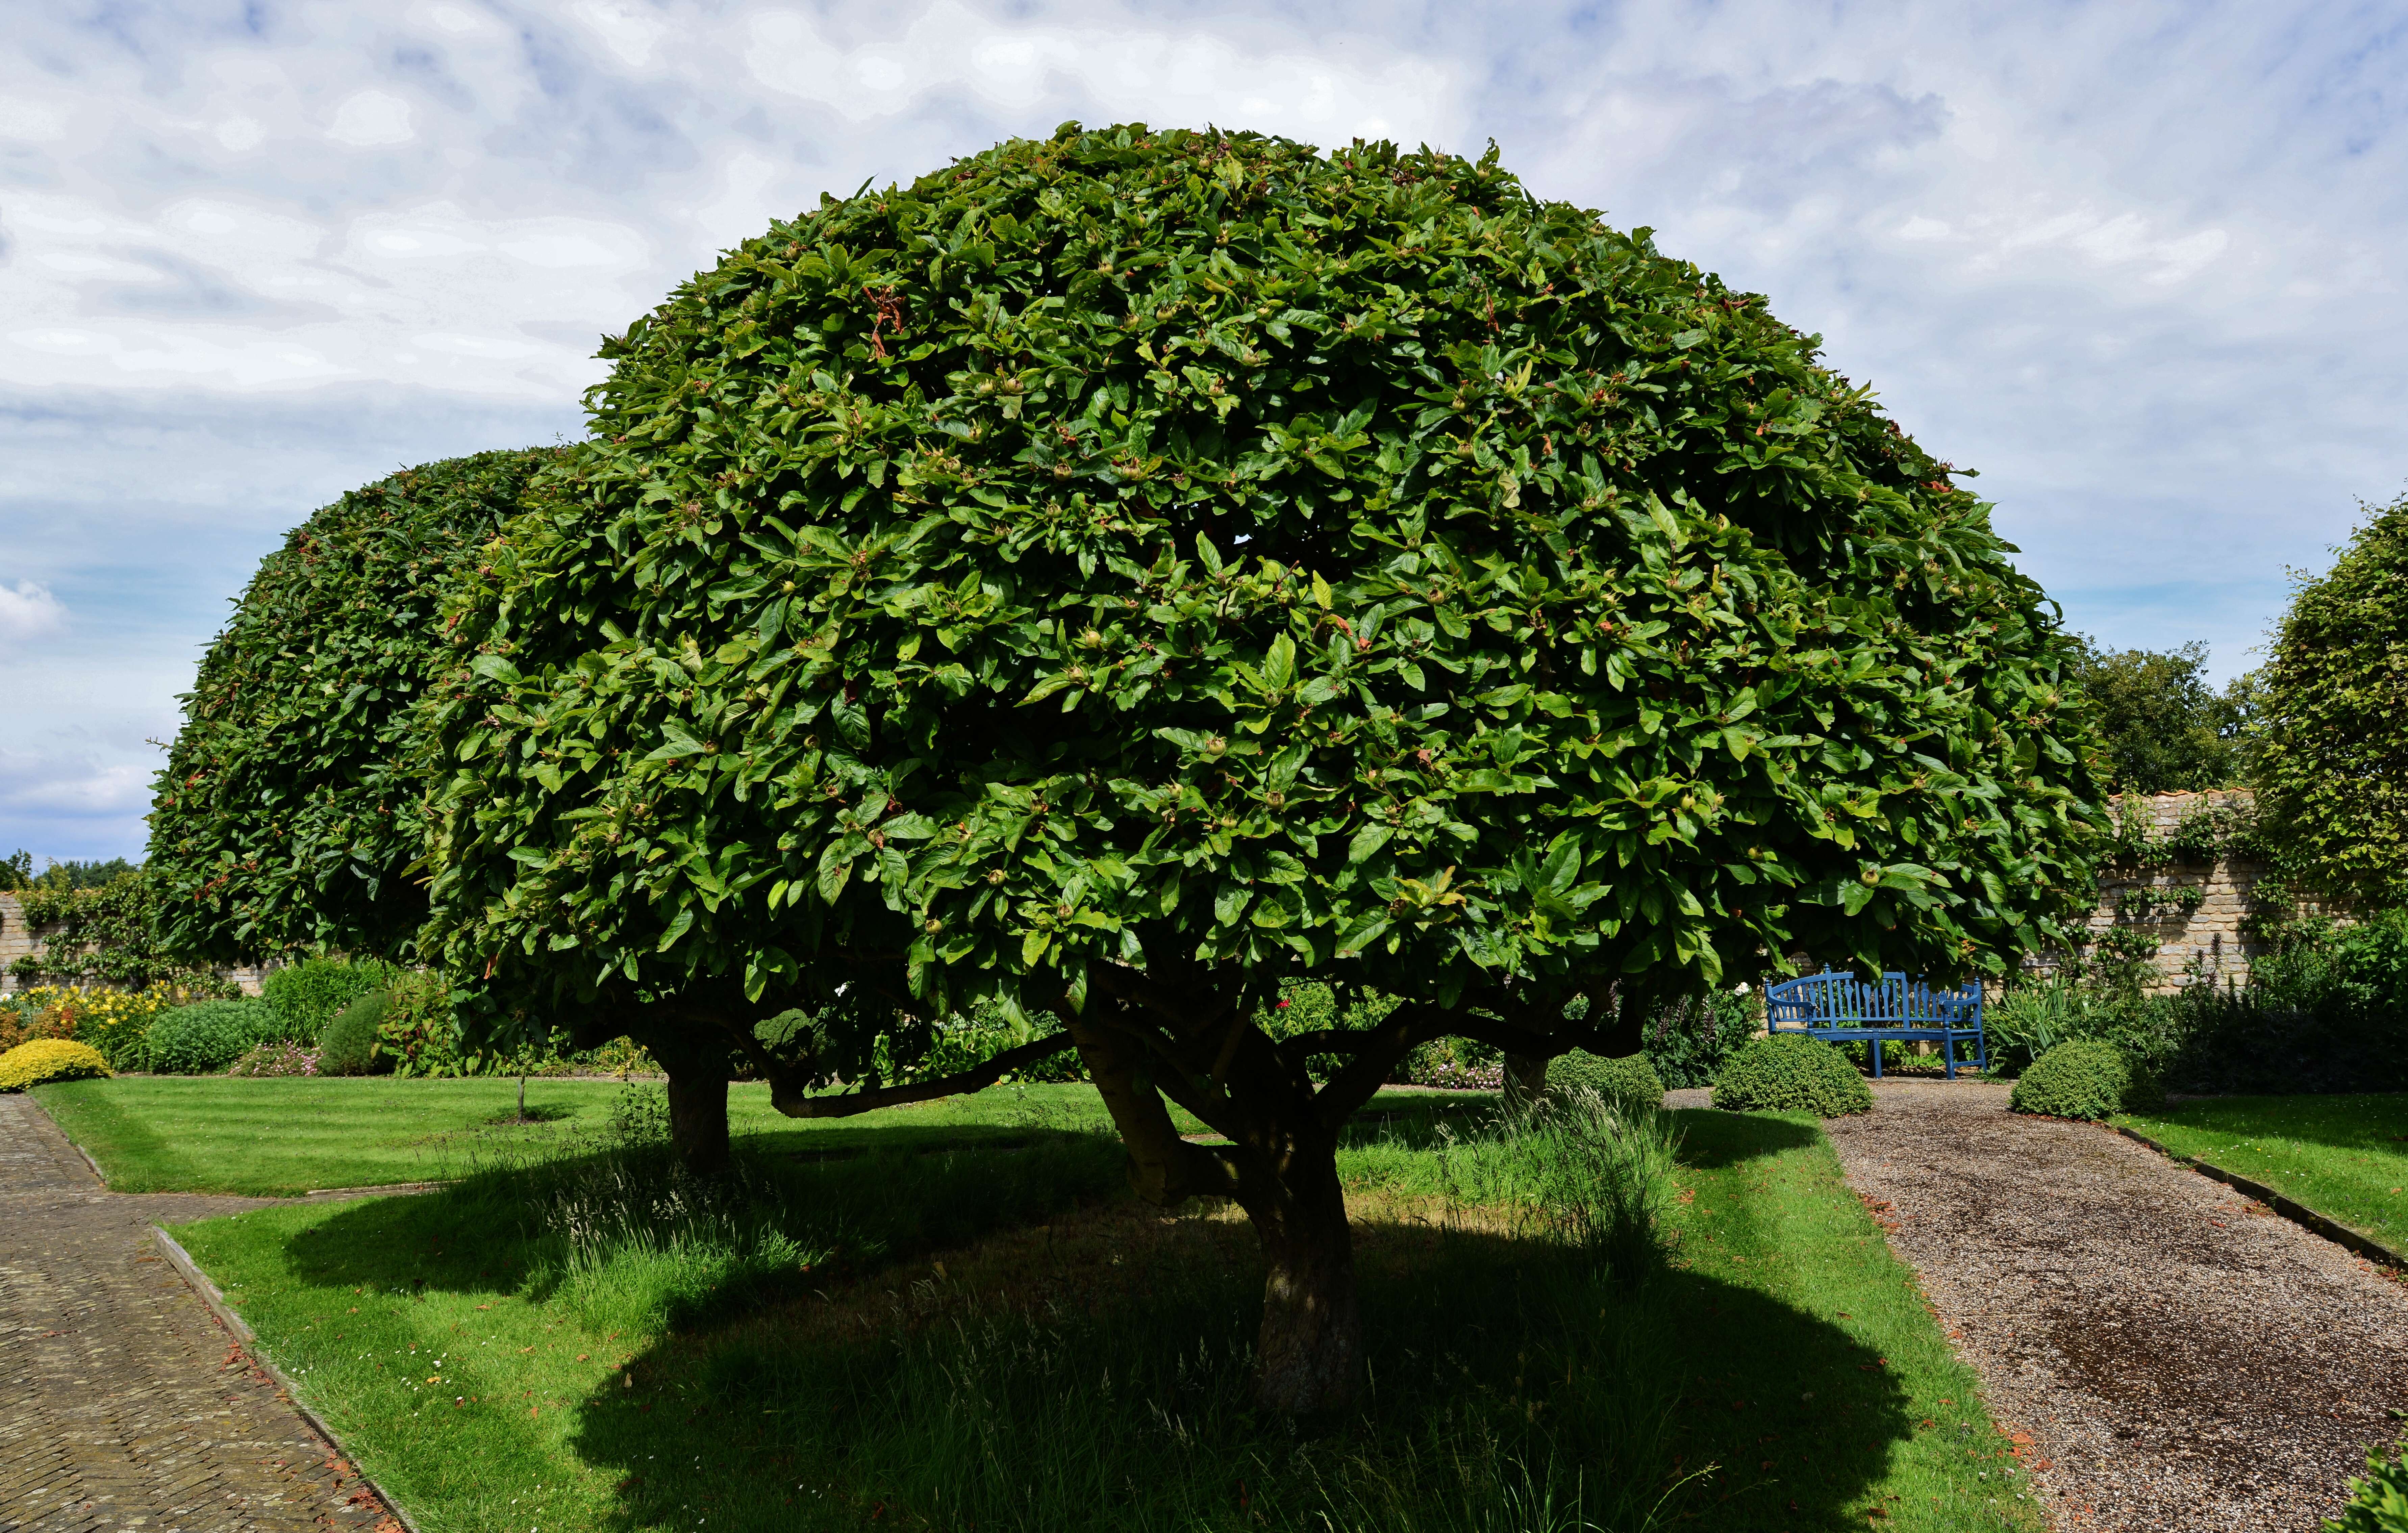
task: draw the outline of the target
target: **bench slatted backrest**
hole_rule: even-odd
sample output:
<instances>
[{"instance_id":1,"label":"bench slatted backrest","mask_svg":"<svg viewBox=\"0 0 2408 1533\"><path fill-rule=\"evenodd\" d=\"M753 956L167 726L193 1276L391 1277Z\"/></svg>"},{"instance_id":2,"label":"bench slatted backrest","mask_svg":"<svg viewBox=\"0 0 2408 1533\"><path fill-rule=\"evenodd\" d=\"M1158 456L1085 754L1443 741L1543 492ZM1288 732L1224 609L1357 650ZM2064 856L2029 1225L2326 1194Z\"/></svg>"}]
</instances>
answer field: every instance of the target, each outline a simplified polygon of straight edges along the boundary
<instances>
[{"instance_id":1,"label":"bench slatted backrest","mask_svg":"<svg viewBox=\"0 0 2408 1533\"><path fill-rule=\"evenodd\" d=\"M1827 970L1771 984L1766 991L1768 1025L1775 1029L1829 1027L1974 1028L1980 1025L1983 994L1978 981L1955 988L1934 989L1928 981L1913 979L1899 971L1885 972L1874 981L1860 980L1852 972Z\"/></svg>"}]
</instances>

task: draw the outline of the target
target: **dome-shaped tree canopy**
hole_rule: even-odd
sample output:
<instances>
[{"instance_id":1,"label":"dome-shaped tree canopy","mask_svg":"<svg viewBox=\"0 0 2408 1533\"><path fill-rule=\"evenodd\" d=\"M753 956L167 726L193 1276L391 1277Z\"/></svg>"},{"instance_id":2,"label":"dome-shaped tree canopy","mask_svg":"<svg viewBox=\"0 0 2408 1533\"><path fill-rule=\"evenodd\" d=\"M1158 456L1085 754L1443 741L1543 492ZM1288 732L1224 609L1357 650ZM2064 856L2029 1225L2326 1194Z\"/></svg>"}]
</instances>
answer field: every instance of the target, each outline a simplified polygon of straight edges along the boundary
<instances>
[{"instance_id":1,"label":"dome-shaped tree canopy","mask_svg":"<svg viewBox=\"0 0 2408 1533\"><path fill-rule=\"evenodd\" d=\"M2058 679L2064 648L2042 593L2010 566L1985 508L1752 297L1570 206L1536 200L1494 162L1135 127L1005 144L911 184L838 202L745 243L613 344L583 446L464 595L458 697L429 717L459 767L434 857L444 954L509 991L560 988L729 1039L772 1077L788 1111L841 1110L800 1088L865 1074L870 1036L984 994L1062 1010L1154 1194L1232 1191L1280 1245L1327 1213L1324 1142L1413 1041L1461 1030L1529 1053L1631 1051L1586 1026L1619 976L1687 987L1792 951L1945 972L1994 967L2078 898L2091 790ZM1274 1044L1245 1019L1283 974L1307 971L1404 997L1317 1096L1302 1062L1326 1037ZM1156 1089L1230 1135L1226 1153L1178 1142ZM813 1027L752 1028L792 1006L820 1009ZM1266 1375L1285 1366L1266 1317Z\"/></svg>"},{"instance_id":2,"label":"dome-shaped tree canopy","mask_svg":"<svg viewBox=\"0 0 2408 1533\"><path fill-rule=\"evenodd\" d=\"M1751 297L1568 206L1535 201L1492 162L1131 129L1010 144L900 189L838 203L743 245L614 345L589 445L485 578L466 625L488 682L449 722L462 740L490 723L513 771L478 776L444 877L461 943L480 957L576 944L586 979L710 976L780 994L832 930L905 942L935 994L1133 956L1140 923L1179 933L1175 947L1280 968L1356 958L1367 981L1411 994L1430 978L1748 962L1759 945L1956 970L2017 949L2080 882L2066 844L2086 786L2059 719L2054 626L1972 497Z\"/></svg>"},{"instance_id":3,"label":"dome-shaped tree canopy","mask_svg":"<svg viewBox=\"0 0 2408 1533\"><path fill-rule=\"evenodd\" d=\"M174 951L226 961L322 943L363 952L393 952L413 938L426 912L424 891L399 875L423 853L424 774L404 763L408 707L447 649L437 631L441 594L455 566L513 515L521 488L555 450L488 452L407 470L353 492L315 513L264 561L201 664L178 738L156 784L148 869L158 881L165 935Z\"/></svg>"},{"instance_id":4,"label":"dome-shaped tree canopy","mask_svg":"<svg viewBox=\"0 0 2408 1533\"><path fill-rule=\"evenodd\" d=\"M2374 508L2327 573L2300 580L2259 681L2264 713L2258 735L2255 787L2283 871L2305 889L2372 910L2408 902L2408 495L2385 508Z\"/></svg>"}]
</instances>

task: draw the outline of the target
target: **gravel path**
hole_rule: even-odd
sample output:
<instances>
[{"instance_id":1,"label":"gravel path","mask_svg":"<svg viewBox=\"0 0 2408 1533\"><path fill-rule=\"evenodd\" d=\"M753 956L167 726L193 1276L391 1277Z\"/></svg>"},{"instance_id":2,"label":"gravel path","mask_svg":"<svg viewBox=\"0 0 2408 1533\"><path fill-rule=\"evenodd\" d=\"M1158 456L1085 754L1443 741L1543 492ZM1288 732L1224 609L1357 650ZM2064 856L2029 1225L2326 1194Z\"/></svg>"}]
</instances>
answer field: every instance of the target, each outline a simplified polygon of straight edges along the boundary
<instances>
[{"instance_id":1,"label":"gravel path","mask_svg":"<svg viewBox=\"0 0 2408 1533\"><path fill-rule=\"evenodd\" d=\"M179 1195L110 1195L40 1107L22 1095L0 1096L0 1533L64 1533L140 1528L149 1533L392 1527L381 1502L315 1433L161 1255L149 1225L241 1211L270 1200Z\"/></svg>"},{"instance_id":2,"label":"gravel path","mask_svg":"<svg viewBox=\"0 0 2408 1533\"><path fill-rule=\"evenodd\" d=\"M1875 1113L1827 1124L1851 1182L1889 1226L1892 1247L1912 1265L1958 1350L1984 1378L1992 1411L2011 1432L2028 1433L2032 1476L2059 1528L2307 1533L2338 1510L2370 1444L2398 1436L2388 1408L2408 1408L2408 1288L2348 1253L2105 1127L2008 1113L2006 1087L1985 1083L1899 1082L1877 1085Z\"/></svg>"}]
</instances>

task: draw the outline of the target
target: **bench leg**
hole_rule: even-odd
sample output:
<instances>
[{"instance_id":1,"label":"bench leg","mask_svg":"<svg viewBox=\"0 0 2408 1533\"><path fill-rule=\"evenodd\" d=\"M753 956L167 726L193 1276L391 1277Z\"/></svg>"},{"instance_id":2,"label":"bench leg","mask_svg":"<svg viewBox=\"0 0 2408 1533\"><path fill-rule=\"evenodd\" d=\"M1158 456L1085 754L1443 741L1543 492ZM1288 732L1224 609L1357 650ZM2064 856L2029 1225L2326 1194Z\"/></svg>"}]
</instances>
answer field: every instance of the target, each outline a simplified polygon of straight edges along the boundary
<instances>
[{"instance_id":1,"label":"bench leg","mask_svg":"<svg viewBox=\"0 0 2408 1533\"><path fill-rule=\"evenodd\" d=\"M1955 1034L1953 1030L1946 1033L1943 1042L1945 1052L1944 1066L1944 1079L1953 1081L1955 1065Z\"/></svg>"},{"instance_id":2,"label":"bench leg","mask_svg":"<svg viewBox=\"0 0 2408 1533\"><path fill-rule=\"evenodd\" d=\"M1871 1053L1872 1073L1876 1080L1882 1079L1883 1073L1883 1040L1879 1039L1867 1039Z\"/></svg>"}]
</instances>

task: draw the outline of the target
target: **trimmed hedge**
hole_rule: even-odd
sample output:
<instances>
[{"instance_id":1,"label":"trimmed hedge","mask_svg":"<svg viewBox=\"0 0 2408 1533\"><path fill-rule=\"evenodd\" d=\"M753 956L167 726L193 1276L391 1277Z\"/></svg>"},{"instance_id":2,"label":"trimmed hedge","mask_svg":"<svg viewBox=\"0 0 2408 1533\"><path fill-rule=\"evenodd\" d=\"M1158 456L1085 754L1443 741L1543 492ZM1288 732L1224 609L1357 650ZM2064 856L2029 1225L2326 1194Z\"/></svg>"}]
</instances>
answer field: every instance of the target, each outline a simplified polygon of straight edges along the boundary
<instances>
[{"instance_id":1,"label":"trimmed hedge","mask_svg":"<svg viewBox=\"0 0 2408 1533\"><path fill-rule=\"evenodd\" d=\"M1808 1110L1826 1118L1871 1111L1873 1103L1870 1087L1836 1048L1825 1041L1794 1034L1777 1034L1751 1040L1725 1067L1713 1085L1713 1105L1719 1110L1743 1111Z\"/></svg>"},{"instance_id":2,"label":"trimmed hedge","mask_svg":"<svg viewBox=\"0 0 2408 1533\"><path fill-rule=\"evenodd\" d=\"M2163 1105L2163 1090L2155 1078L2114 1044L2094 1039L2079 1039L2057 1045L2042 1054L2017 1081L2011 1096L2011 1108L2018 1112L2097 1121L2120 1111L2154 1109Z\"/></svg>"},{"instance_id":3,"label":"trimmed hedge","mask_svg":"<svg viewBox=\"0 0 2408 1533\"><path fill-rule=\"evenodd\" d=\"M0 1055L0 1093L14 1093L41 1082L109 1077L112 1072L100 1053L88 1045L63 1039L43 1039L23 1043Z\"/></svg>"},{"instance_id":4,"label":"trimmed hedge","mask_svg":"<svg viewBox=\"0 0 2408 1533\"><path fill-rule=\"evenodd\" d=\"M380 988L357 996L327 1024L319 1039L317 1069L322 1076L351 1076L369 1074L375 1069L380 1029L392 1007L392 996Z\"/></svg>"},{"instance_id":5,"label":"trimmed hedge","mask_svg":"<svg viewBox=\"0 0 2408 1533\"><path fill-rule=\"evenodd\" d=\"M257 1043L277 1039L284 1024L271 1005L259 998L199 1002L168 1010L152 1020L144 1033L145 1054L150 1069L160 1073L198 1074L222 1072Z\"/></svg>"},{"instance_id":6,"label":"trimmed hedge","mask_svg":"<svg viewBox=\"0 0 2408 1533\"><path fill-rule=\"evenodd\" d=\"M1666 1089L1663 1081L1645 1053L1623 1057L1598 1056L1575 1049L1548 1062L1545 1080L1550 1096L1584 1088L1596 1093L1615 1111L1623 1114L1661 1108Z\"/></svg>"}]
</instances>

